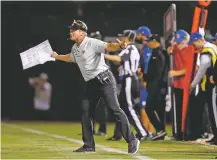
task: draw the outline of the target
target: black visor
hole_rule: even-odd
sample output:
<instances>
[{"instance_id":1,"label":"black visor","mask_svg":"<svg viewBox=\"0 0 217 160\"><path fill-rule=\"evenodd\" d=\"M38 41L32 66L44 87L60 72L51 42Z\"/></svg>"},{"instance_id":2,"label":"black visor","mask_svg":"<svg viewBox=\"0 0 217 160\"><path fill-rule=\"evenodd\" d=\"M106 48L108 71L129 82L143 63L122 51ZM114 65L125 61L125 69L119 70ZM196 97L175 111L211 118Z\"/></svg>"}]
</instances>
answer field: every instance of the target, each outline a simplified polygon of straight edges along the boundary
<instances>
[{"instance_id":1,"label":"black visor","mask_svg":"<svg viewBox=\"0 0 217 160\"><path fill-rule=\"evenodd\" d=\"M79 30L81 30L87 32L87 27L85 23L81 21L77 20L73 20L75 21L70 25L72 26L68 26L68 28L74 30L74 31Z\"/></svg>"}]
</instances>

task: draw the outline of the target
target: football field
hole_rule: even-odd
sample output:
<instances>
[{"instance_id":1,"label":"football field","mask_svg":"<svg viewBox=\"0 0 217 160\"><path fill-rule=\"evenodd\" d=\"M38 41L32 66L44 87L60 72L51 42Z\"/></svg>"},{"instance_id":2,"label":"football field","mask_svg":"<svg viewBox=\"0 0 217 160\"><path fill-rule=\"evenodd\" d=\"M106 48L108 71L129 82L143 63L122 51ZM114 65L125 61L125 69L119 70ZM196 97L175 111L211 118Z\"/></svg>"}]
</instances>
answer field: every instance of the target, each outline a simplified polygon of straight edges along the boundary
<instances>
[{"instance_id":1,"label":"football field","mask_svg":"<svg viewBox=\"0 0 217 160\"><path fill-rule=\"evenodd\" d=\"M1 158L4 159L140 159L138 160L147 159L215 159L217 156L217 146L195 144L184 142L177 142L169 140L152 142L154 141L141 141L140 149L137 154L133 155L127 154L127 144L124 140L112 142L106 140L106 138L112 136L114 125L109 123L108 128L108 133L107 137L101 136L95 136L96 146L96 153L73 153L72 151L76 149L82 145L81 135L78 134L81 133L81 127L79 123L59 122L1 122ZM167 131L171 133L171 127L167 127Z\"/></svg>"}]
</instances>

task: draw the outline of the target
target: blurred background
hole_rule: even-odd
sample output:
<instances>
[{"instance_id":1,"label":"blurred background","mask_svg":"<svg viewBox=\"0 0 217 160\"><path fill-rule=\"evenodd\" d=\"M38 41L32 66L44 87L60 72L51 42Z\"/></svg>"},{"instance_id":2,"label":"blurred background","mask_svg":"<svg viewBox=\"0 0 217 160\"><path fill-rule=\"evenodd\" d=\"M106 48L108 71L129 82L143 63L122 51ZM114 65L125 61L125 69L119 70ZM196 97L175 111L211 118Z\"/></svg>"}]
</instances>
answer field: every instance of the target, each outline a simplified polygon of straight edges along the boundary
<instances>
[{"instance_id":1,"label":"blurred background","mask_svg":"<svg viewBox=\"0 0 217 160\"><path fill-rule=\"evenodd\" d=\"M5 2L1 2L2 13L2 31L1 29L2 37L2 91L2 119L21 120L32 120L34 110L33 107L33 100L34 90L28 85L28 78L36 76L45 71L49 77L48 81L52 84L53 89L51 109L50 110L51 120L66 121L79 121L81 113L80 107L81 95L81 87L84 81L76 64L69 64L62 62L47 62L46 64L33 67L26 70L23 70L19 53L20 53L48 39L53 49L58 53L65 54L71 51L72 42L66 40L69 36L67 26L73 22L73 19L79 19L85 22L88 26L89 32L100 31L103 37L108 36L116 36L125 29L136 29L142 25L146 25L151 29L153 33L157 33L163 36L163 15L172 2L159 2L155 1L151 2L71 2L67 1L63 2ZM180 2L174 2L177 7L177 29L184 29L190 32L192 23L194 9L197 2ZM206 29L213 35L217 28L216 8L217 2L213 1L208 8L209 12Z\"/></svg>"}]
</instances>

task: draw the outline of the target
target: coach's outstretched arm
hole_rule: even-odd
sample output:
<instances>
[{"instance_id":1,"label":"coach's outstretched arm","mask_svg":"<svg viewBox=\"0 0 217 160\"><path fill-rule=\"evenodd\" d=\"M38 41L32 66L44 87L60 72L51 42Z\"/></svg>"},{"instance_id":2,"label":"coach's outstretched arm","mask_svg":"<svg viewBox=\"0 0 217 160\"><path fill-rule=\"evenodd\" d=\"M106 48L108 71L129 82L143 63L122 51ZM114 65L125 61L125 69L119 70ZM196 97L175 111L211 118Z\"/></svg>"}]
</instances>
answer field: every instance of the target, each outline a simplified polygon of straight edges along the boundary
<instances>
[{"instance_id":1,"label":"coach's outstretched arm","mask_svg":"<svg viewBox=\"0 0 217 160\"><path fill-rule=\"evenodd\" d=\"M130 54L126 54L126 50L122 50L118 55L112 55L104 54L105 59L108 60L115 62L121 62L127 60L125 59L129 59ZM113 43L118 45L120 49L124 49L127 48L127 43L124 41L119 41L117 38L118 43Z\"/></svg>"},{"instance_id":2,"label":"coach's outstretched arm","mask_svg":"<svg viewBox=\"0 0 217 160\"><path fill-rule=\"evenodd\" d=\"M119 44L117 43L107 43L106 46L106 51L111 52L115 52L121 50L121 48Z\"/></svg>"},{"instance_id":3,"label":"coach's outstretched arm","mask_svg":"<svg viewBox=\"0 0 217 160\"><path fill-rule=\"evenodd\" d=\"M121 41L117 39L118 43L107 43L106 46L106 50L110 52L115 52L126 48L127 47L127 43L123 41ZM122 56L116 55L112 55L104 54L105 59L116 62L121 62L122 60Z\"/></svg>"},{"instance_id":4,"label":"coach's outstretched arm","mask_svg":"<svg viewBox=\"0 0 217 160\"><path fill-rule=\"evenodd\" d=\"M73 56L72 58L70 54L63 55L59 55L55 52L53 52L51 56L55 58L57 60L58 60L70 63L71 62L75 62Z\"/></svg>"},{"instance_id":5,"label":"coach's outstretched arm","mask_svg":"<svg viewBox=\"0 0 217 160\"><path fill-rule=\"evenodd\" d=\"M112 55L104 54L105 59L108 60L115 62L121 62L122 61L121 57L116 55Z\"/></svg>"},{"instance_id":6,"label":"coach's outstretched arm","mask_svg":"<svg viewBox=\"0 0 217 160\"><path fill-rule=\"evenodd\" d=\"M106 43L106 50L109 52L114 52L119 51L125 48L126 48L127 44L123 41L121 41L117 39L118 43Z\"/></svg>"}]
</instances>

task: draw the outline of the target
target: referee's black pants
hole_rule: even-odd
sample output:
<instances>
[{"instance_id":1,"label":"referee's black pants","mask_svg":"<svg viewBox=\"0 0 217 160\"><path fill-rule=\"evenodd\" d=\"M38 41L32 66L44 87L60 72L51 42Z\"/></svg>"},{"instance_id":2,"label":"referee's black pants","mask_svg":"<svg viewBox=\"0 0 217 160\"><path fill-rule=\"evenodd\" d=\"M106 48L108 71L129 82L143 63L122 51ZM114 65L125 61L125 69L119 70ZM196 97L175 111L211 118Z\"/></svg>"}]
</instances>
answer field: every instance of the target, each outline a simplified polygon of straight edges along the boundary
<instances>
[{"instance_id":1,"label":"referee's black pants","mask_svg":"<svg viewBox=\"0 0 217 160\"><path fill-rule=\"evenodd\" d=\"M84 144L84 147L88 147L95 148L95 144L93 136L93 132L92 117L93 119L95 113L95 109L100 98L101 96L104 100L106 105L111 111L113 115L115 115L117 121L120 123L121 127L121 133L127 143L129 143L136 138L132 131L127 117L123 111L120 107L117 96L116 89L116 82L114 77L111 71L107 70L107 71L101 73L95 78L87 82L87 89L88 99L90 103L89 108L89 112L84 112L82 116L82 136Z\"/></svg>"},{"instance_id":2,"label":"referee's black pants","mask_svg":"<svg viewBox=\"0 0 217 160\"><path fill-rule=\"evenodd\" d=\"M138 117L134 108L135 102L139 100L139 83L137 75L133 75L135 76L125 77L122 81L122 86L119 98L120 105L123 110L127 116L140 137L144 137L148 135L148 133L145 129L141 123L140 119ZM114 133L114 137L121 137L120 131L120 127L121 127L116 121Z\"/></svg>"},{"instance_id":3,"label":"referee's black pants","mask_svg":"<svg viewBox=\"0 0 217 160\"><path fill-rule=\"evenodd\" d=\"M105 133L106 135L107 129L106 131L107 127L107 121L108 113L107 108L103 99L101 97L97 105L97 107L95 113L95 121L93 121L93 132L94 134L97 133L95 129L95 123L98 122L99 122L99 127L98 132Z\"/></svg>"},{"instance_id":4,"label":"referee's black pants","mask_svg":"<svg viewBox=\"0 0 217 160\"><path fill-rule=\"evenodd\" d=\"M92 117L93 123L93 131L94 135L96 133L95 130L95 123L97 119L99 123L99 127L98 132L106 133L107 131L107 123L108 113L107 108L103 99L101 97L96 107L95 115L96 116ZM83 91L81 96L82 98L80 99L82 99L81 103L81 107L83 115L86 114L88 114L89 110L89 105L90 105L89 103L87 91L87 84L85 83L81 86L83 86Z\"/></svg>"},{"instance_id":5,"label":"referee's black pants","mask_svg":"<svg viewBox=\"0 0 217 160\"><path fill-rule=\"evenodd\" d=\"M165 113L166 115L165 108L165 101L166 93L165 88L158 87L159 85L160 84L156 81L153 81L153 84L152 82L148 82L147 89L148 93L147 102L146 100L146 105L145 109L148 116L151 122L156 130L156 132L165 131Z\"/></svg>"}]
</instances>

